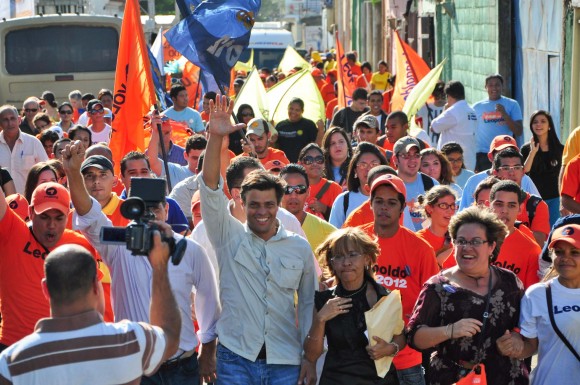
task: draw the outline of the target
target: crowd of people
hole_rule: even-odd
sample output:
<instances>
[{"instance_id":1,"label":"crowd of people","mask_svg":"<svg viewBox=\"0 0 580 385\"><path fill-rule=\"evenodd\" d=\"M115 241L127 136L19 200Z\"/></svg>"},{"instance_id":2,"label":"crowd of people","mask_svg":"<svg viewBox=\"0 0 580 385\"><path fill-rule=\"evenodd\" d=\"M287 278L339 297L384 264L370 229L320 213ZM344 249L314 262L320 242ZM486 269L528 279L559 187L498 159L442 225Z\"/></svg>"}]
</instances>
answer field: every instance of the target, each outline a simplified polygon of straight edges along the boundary
<instances>
[{"instance_id":1,"label":"crowd of people","mask_svg":"<svg viewBox=\"0 0 580 385\"><path fill-rule=\"evenodd\" d=\"M234 105L227 97L206 92L198 112L181 84L171 86L172 107L146 116L146 151L125 153L117 168L110 148L113 93L105 88L96 95L74 91L60 104L49 90L25 100L20 111L13 105L0 106L0 383L83 383L200 384L354 384L449 385L482 374L490 384L574 384L580 373L580 127L562 145L549 112L540 110L530 115L530 140L520 148L517 140L524 131L519 103L502 95L503 77L495 73L484 80L489 98L469 105L461 81L438 82L432 98L414 118L390 108L393 78L385 61L378 61L376 73L369 62L358 63L355 52L345 55L358 82L351 105L340 109L336 97L336 61L331 53L311 55L311 71L327 107L327 121L314 122L304 117L305 102L296 96L288 105L288 118L274 123L257 117L249 104ZM111 226L128 227L126 199L142 197L152 236L142 257L127 248L125 237L110 243L103 235ZM381 334L368 327L369 313L397 295L395 307L383 310L391 332ZM262 68L261 78L268 87L291 75ZM155 179L163 181L161 197L151 198ZM233 82L239 88L244 81L241 76ZM412 122L423 128L411 132Z\"/></svg>"}]
</instances>

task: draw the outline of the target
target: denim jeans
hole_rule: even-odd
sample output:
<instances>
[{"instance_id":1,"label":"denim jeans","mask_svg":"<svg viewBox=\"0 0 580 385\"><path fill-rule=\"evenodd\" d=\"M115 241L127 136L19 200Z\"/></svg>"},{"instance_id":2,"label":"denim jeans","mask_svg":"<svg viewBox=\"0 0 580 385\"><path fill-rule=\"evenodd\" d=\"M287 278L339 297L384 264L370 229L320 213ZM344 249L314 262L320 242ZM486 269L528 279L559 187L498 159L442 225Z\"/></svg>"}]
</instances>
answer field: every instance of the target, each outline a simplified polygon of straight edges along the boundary
<instances>
[{"instance_id":1,"label":"denim jeans","mask_svg":"<svg viewBox=\"0 0 580 385\"><path fill-rule=\"evenodd\" d=\"M141 385L199 385L199 372L197 354L195 354L190 357L182 360L179 364L169 369L164 369L162 366L152 377L147 377L143 376L141 380Z\"/></svg>"},{"instance_id":2,"label":"denim jeans","mask_svg":"<svg viewBox=\"0 0 580 385\"><path fill-rule=\"evenodd\" d=\"M397 374L399 381L399 385L426 385L424 375L424 370L421 364L402 370L397 369Z\"/></svg>"},{"instance_id":3,"label":"denim jeans","mask_svg":"<svg viewBox=\"0 0 580 385\"><path fill-rule=\"evenodd\" d=\"M549 213L550 227L554 226L553 225L560 216L560 199L561 198L558 197L554 198L545 200L546 204L548 205Z\"/></svg>"},{"instance_id":4,"label":"denim jeans","mask_svg":"<svg viewBox=\"0 0 580 385\"><path fill-rule=\"evenodd\" d=\"M217 378L216 385L296 385L300 372L300 365L285 365L267 364L265 359L259 359L253 362L242 357L220 344L218 344L217 351Z\"/></svg>"}]
</instances>

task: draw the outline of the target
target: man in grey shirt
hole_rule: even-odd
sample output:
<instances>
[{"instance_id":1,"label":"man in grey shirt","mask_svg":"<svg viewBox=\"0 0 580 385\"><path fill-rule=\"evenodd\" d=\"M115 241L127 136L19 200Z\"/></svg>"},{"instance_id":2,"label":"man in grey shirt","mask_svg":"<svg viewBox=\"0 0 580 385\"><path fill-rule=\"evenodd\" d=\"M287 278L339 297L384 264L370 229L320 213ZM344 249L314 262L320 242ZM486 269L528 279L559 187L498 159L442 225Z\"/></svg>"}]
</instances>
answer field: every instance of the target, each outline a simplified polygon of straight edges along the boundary
<instances>
[{"instance_id":1,"label":"man in grey shirt","mask_svg":"<svg viewBox=\"0 0 580 385\"><path fill-rule=\"evenodd\" d=\"M226 96L211 102L209 127L210 134L201 176L198 180L201 197L202 217L206 219L207 233L211 243L216 252L220 271L220 298L222 305L222 313L217 325L219 343L217 353L217 384L240 385L261 385L314 384L316 380L315 366L302 358L302 345L311 324L315 284L315 270L312 252L307 241L294 233L288 232L276 217L284 191L281 179L262 170L253 171L246 176L241 186L242 203L245 209L246 223L242 224L230 214L220 178L220 152L223 139L242 126L231 126L230 119L233 108L233 102L228 108ZM295 308L295 293L298 300Z\"/></svg>"}]
</instances>

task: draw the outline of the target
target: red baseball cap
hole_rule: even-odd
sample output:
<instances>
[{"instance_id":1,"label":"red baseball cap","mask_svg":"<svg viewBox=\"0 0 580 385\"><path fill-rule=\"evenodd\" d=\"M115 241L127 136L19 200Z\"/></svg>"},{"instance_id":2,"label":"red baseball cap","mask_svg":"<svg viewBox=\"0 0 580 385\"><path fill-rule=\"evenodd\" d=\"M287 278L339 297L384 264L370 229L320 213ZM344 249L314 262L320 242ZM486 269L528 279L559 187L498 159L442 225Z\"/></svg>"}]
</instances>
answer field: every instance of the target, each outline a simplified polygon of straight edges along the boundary
<instances>
[{"instance_id":1,"label":"red baseball cap","mask_svg":"<svg viewBox=\"0 0 580 385\"><path fill-rule=\"evenodd\" d=\"M321 70L317 68L313 68L311 71L312 76L315 77L319 77L323 76L323 74Z\"/></svg>"},{"instance_id":2,"label":"red baseball cap","mask_svg":"<svg viewBox=\"0 0 580 385\"><path fill-rule=\"evenodd\" d=\"M269 160L264 166L264 167L267 171L271 171L275 170L280 171L286 164L283 162L279 160Z\"/></svg>"},{"instance_id":3,"label":"red baseball cap","mask_svg":"<svg viewBox=\"0 0 580 385\"><path fill-rule=\"evenodd\" d=\"M41 214L51 209L55 209L66 215L68 215L70 211L70 195L67 189L63 186L55 182L48 182L37 186L32 195L32 198L30 204L36 214Z\"/></svg>"},{"instance_id":4,"label":"red baseball cap","mask_svg":"<svg viewBox=\"0 0 580 385\"><path fill-rule=\"evenodd\" d=\"M554 230L552 234L552 239L549 245L549 248L553 248L556 243L560 241L566 242L577 248L580 248L580 225L576 224L571 224L560 227Z\"/></svg>"},{"instance_id":5,"label":"red baseball cap","mask_svg":"<svg viewBox=\"0 0 580 385\"><path fill-rule=\"evenodd\" d=\"M401 194L406 198L406 188L403 180L396 176L391 174L387 174L381 176L374 180L371 186L371 196L377 188L381 186L386 185L393 187L397 192Z\"/></svg>"},{"instance_id":6,"label":"red baseball cap","mask_svg":"<svg viewBox=\"0 0 580 385\"><path fill-rule=\"evenodd\" d=\"M21 218L26 222L30 221L29 220L29 204L24 196L20 194L11 194L5 198L6 202L11 209Z\"/></svg>"},{"instance_id":7,"label":"red baseball cap","mask_svg":"<svg viewBox=\"0 0 580 385\"><path fill-rule=\"evenodd\" d=\"M490 145L490 149L488 155L493 158L494 152L498 152L504 149L509 147L513 147L519 151L519 148L516 141L512 136L506 135L500 135L495 137L492 141Z\"/></svg>"}]
</instances>

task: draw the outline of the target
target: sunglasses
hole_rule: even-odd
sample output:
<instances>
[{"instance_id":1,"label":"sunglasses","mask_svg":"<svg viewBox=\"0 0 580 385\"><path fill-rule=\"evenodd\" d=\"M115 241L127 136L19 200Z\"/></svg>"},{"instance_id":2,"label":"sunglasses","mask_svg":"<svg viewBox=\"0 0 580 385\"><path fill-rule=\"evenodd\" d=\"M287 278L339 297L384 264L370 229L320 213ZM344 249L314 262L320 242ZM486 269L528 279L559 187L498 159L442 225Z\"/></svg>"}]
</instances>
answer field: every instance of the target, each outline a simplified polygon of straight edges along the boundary
<instances>
[{"instance_id":1,"label":"sunglasses","mask_svg":"<svg viewBox=\"0 0 580 385\"><path fill-rule=\"evenodd\" d=\"M310 165L314 163L315 162L318 164L323 164L324 162L324 157L322 156L318 156L314 157L310 156L305 156L300 162L306 165Z\"/></svg>"},{"instance_id":2,"label":"sunglasses","mask_svg":"<svg viewBox=\"0 0 580 385\"><path fill-rule=\"evenodd\" d=\"M94 114L100 114L104 113L104 109L91 109L89 112L89 113Z\"/></svg>"},{"instance_id":3,"label":"sunglasses","mask_svg":"<svg viewBox=\"0 0 580 385\"><path fill-rule=\"evenodd\" d=\"M305 194L307 190L307 187L304 185L294 185L296 186L287 185L285 188L285 195L289 195L295 192L300 195Z\"/></svg>"},{"instance_id":4,"label":"sunglasses","mask_svg":"<svg viewBox=\"0 0 580 385\"><path fill-rule=\"evenodd\" d=\"M58 112L61 114L64 114L69 115L73 114L73 111L67 110L63 110Z\"/></svg>"},{"instance_id":5,"label":"sunglasses","mask_svg":"<svg viewBox=\"0 0 580 385\"><path fill-rule=\"evenodd\" d=\"M38 109L24 109L25 113L34 113L38 112Z\"/></svg>"}]
</instances>

